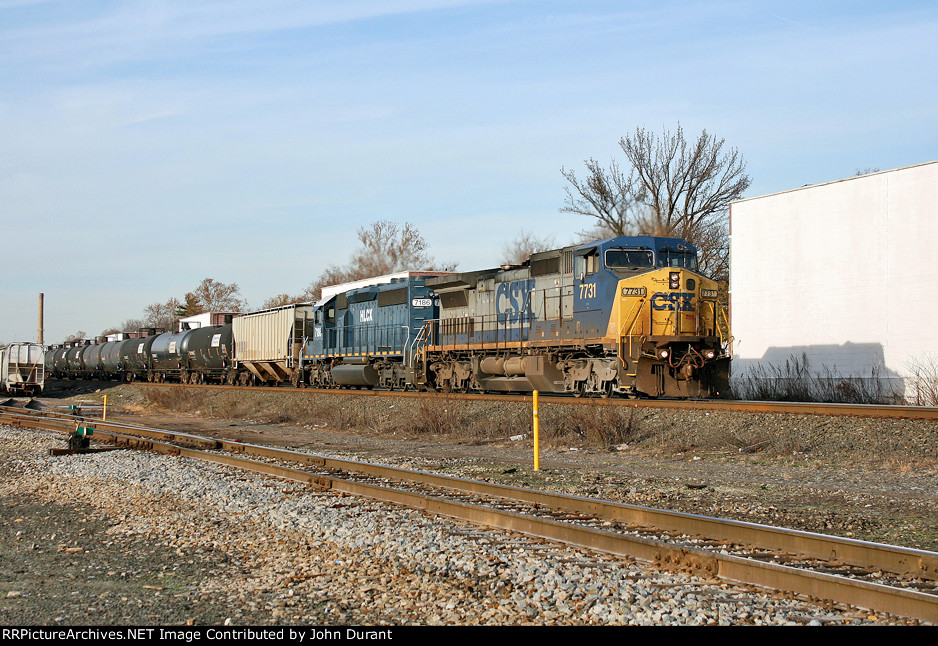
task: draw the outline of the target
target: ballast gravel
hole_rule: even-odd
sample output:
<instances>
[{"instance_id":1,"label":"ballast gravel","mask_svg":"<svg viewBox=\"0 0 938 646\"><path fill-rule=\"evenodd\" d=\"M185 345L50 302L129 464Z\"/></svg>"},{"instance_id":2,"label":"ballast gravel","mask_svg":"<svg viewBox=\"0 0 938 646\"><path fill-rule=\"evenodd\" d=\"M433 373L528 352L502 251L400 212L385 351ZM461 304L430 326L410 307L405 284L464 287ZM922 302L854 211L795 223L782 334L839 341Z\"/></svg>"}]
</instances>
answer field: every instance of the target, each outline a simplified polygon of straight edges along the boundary
<instances>
[{"instance_id":1,"label":"ballast gravel","mask_svg":"<svg viewBox=\"0 0 938 646\"><path fill-rule=\"evenodd\" d=\"M182 458L126 451L59 457L47 456L47 448L63 446L61 438L37 431L0 427L0 496L2 519L0 542L0 625L306 624L325 625L589 625L865 624L901 621L853 609L833 608L689 575L660 571L644 564L591 553L398 507L363 500Z\"/></svg>"}]
</instances>

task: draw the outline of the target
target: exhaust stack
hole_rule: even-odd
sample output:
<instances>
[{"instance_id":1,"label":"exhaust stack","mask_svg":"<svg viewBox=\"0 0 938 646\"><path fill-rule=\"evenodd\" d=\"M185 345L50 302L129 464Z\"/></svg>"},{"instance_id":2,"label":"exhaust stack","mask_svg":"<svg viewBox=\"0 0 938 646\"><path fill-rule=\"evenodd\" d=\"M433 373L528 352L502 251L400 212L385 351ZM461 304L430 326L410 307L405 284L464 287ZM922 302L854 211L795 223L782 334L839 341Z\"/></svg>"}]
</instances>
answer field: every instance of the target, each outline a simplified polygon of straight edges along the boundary
<instances>
[{"instance_id":1,"label":"exhaust stack","mask_svg":"<svg viewBox=\"0 0 938 646\"><path fill-rule=\"evenodd\" d=\"M44 345L44 294L40 292L39 297L38 324L38 339L37 341L39 345Z\"/></svg>"}]
</instances>

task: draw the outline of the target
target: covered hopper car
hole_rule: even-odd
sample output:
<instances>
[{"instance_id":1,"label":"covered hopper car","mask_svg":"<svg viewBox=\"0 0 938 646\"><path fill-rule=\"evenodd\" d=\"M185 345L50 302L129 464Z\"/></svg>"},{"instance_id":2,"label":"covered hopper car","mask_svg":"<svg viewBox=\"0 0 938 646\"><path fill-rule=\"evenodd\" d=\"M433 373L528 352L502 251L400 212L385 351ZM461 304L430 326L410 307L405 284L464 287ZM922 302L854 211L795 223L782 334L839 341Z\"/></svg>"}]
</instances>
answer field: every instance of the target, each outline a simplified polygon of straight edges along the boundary
<instances>
[{"instance_id":1,"label":"covered hopper car","mask_svg":"<svg viewBox=\"0 0 938 646\"><path fill-rule=\"evenodd\" d=\"M0 392L9 393L22 393L30 395L37 395L43 391L45 379L45 363L43 346L33 343L13 343L0 350Z\"/></svg>"}]
</instances>

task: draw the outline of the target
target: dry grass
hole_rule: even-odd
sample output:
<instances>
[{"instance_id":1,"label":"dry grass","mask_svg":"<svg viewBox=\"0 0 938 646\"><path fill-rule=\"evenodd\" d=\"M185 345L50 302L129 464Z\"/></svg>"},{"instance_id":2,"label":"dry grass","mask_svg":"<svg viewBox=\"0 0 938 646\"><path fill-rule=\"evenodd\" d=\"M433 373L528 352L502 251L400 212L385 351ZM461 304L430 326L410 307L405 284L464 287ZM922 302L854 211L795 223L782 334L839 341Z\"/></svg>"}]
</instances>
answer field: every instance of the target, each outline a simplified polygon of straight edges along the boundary
<instances>
[{"instance_id":1,"label":"dry grass","mask_svg":"<svg viewBox=\"0 0 938 646\"><path fill-rule=\"evenodd\" d=\"M541 405L540 432L542 447L577 447L598 450L626 449L652 455L673 455L696 451L748 459L809 455L819 459L868 464L903 473L938 461L938 424L900 420L870 422L829 417L770 414L714 413L622 406L568 404ZM371 436L457 443L496 443L523 436L529 441L533 432L531 403L474 401L443 396L420 398L359 397L352 394L303 395L292 390L259 389L255 392L170 389L132 385L134 404L206 417L302 427Z\"/></svg>"},{"instance_id":2,"label":"dry grass","mask_svg":"<svg viewBox=\"0 0 938 646\"><path fill-rule=\"evenodd\" d=\"M742 376L734 379L733 396L739 399L759 401L780 401L867 404L892 404L899 403L900 398L877 366L872 367L869 375L858 375L844 376L837 374L836 367L824 366L820 371L811 369L806 352L799 357L793 355L781 365L770 364L757 366Z\"/></svg>"}]
</instances>

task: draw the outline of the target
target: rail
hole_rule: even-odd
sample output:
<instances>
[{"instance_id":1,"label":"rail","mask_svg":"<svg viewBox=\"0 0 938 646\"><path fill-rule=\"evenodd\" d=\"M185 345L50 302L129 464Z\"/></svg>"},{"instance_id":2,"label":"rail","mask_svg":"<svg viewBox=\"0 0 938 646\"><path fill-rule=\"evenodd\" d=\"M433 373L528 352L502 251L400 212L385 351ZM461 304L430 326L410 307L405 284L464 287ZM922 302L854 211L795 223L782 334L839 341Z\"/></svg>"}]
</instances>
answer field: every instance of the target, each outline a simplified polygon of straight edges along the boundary
<instances>
[{"instance_id":1,"label":"rail","mask_svg":"<svg viewBox=\"0 0 938 646\"><path fill-rule=\"evenodd\" d=\"M901 587L906 584L887 585L853 578L849 564L932 581L938 578L938 553L753 524L469 480L442 475L350 461L280 449L109 422L95 421L96 437L107 436L117 443L234 466L328 489L404 505L585 548L656 563L665 568L687 569L737 583L750 584L938 623L938 595ZM373 484L335 475L335 469L364 473L372 477L422 483L429 486L529 504L528 511L505 510L439 493L420 493L387 483ZM47 420L33 413L0 409L4 419L15 425L67 431L75 424L75 417L57 415ZM653 532L675 532L717 540L713 549L700 549L684 543L635 535L632 527L654 527ZM794 565L763 560L763 548L819 561L817 566ZM589 518L606 518L631 526L624 532L591 526ZM738 542L741 547L756 546L754 558L727 552L721 541ZM585 525L578 519L533 513L546 507L587 516ZM312 472L268 462L269 458L298 462L328 470ZM218 454L217 449L252 455L265 461ZM830 574L832 568L847 574ZM127 436L128 431L143 437Z\"/></svg>"}]
</instances>

